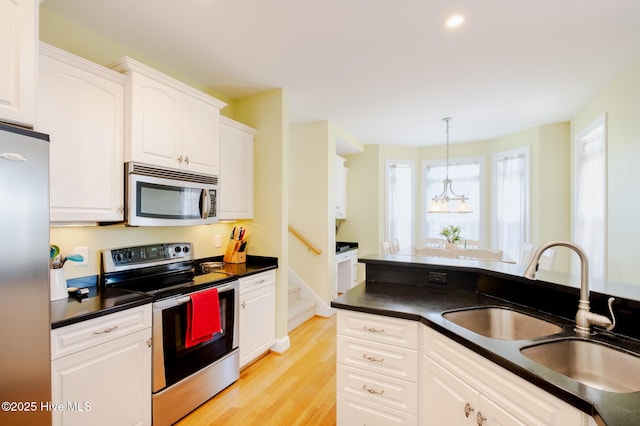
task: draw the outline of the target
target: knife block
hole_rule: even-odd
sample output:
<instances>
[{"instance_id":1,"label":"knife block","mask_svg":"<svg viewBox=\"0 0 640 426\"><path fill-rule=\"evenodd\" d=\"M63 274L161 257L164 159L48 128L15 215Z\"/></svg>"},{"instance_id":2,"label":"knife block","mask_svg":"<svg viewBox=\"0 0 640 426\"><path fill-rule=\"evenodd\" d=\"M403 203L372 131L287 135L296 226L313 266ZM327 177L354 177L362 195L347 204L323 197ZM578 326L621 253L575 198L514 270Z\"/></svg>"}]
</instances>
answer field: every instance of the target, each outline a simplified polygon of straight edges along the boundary
<instances>
[{"instance_id":1,"label":"knife block","mask_svg":"<svg viewBox=\"0 0 640 426\"><path fill-rule=\"evenodd\" d=\"M229 240L223 260L226 263L237 264L242 263L246 263L246 245L245 247L245 251L241 252L238 251L243 241L233 240Z\"/></svg>"}]
</instances>

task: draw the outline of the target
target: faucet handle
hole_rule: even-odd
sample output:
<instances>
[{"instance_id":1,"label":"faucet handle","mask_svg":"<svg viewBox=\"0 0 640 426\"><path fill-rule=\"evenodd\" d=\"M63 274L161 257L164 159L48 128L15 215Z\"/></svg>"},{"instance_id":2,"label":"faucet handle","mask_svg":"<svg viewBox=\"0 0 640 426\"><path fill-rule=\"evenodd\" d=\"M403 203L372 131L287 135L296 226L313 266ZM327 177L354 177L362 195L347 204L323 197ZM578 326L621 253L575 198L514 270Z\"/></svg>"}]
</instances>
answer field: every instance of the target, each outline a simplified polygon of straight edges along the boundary
<instances>
[{"instance_id":1,"label":"faucet handle","mask_svg":"<svg viewBox=\"0 0 640 426\"><path fill-rule=\"evenodd\" d=\"M605 329L608 331L609 331L613 329L615 327L616 323L615 315L614 315L612 306L615 299L614 297L610 297L608 300L608 303L609 311L611 315L612 324Z\"/></svg>"},{"instance_id":2,"label":"faucet handle","mask_svg":"<svg viewBox=\"0 0 640 426\"><path fill-rule=\"evenodd\" d=\"M589 311L588 306L585 308L580 308L577 317L576 321L578 322L578 317L582 313L581 319L582 317L589 328L585 328L583 327L581 328L577 326L576 329L577 331L581 330L582 334L592 334L594 333L590 330L590 326L593 325L608 331L612 330L615 326L615 317L613 313L612 305L615 299L616 298L611 297L608 301L609 310L611 314L611 319L604 315L599 314Z\"/></svg>"}]
</instances>

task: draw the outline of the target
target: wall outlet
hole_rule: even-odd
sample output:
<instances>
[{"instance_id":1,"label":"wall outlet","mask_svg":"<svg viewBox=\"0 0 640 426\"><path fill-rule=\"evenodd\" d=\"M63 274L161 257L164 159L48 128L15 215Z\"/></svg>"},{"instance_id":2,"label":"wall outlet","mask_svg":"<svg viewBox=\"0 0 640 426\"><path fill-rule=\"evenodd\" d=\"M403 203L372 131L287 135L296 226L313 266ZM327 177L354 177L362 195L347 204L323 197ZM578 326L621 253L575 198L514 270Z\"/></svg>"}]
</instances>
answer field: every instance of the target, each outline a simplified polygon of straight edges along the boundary
<instances>
[{"instance_id":1,"label":"wall outlet","mask_svg":"<svg viewBox=\"0 0 640 426\"><path fill-rule=\"evenodd\" d=\"M89 251L88 247L75 247L74 250L74 254L79 254L83 256L83 261L81 262L68 262L77 266L88 265L88 261Z\"/></svg>"},{"instance_id":2,"label":"wall outlet","mask_svg":"<svg viewBox=\"0 0 640 426\"><path fill-rule=\"evenodd\" d=\"M220 248L221 246L221 235L217 234L214 237L214 247L216 248Z\"/></svg>"}]
</instances>

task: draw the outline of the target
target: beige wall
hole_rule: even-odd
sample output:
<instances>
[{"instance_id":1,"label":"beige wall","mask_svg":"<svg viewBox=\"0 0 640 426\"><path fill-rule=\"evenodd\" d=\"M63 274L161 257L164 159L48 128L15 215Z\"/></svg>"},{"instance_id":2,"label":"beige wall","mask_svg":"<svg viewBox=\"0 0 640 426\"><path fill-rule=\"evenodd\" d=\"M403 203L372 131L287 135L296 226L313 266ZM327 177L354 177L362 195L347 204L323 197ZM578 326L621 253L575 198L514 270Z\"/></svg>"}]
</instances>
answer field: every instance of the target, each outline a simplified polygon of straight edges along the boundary
<instances>
[{"instance_id":1,"label":"beige wall","mask_svg":"<svg viewBox=\"0 0 640 426\"><path fill-rule=\"evenodd\" d=\"M381 169L380 158L380 145L366 145L362 154L345 155L346 160L345 164L348 168L347 195L347 218L341 226L336 237L338 241L345 241L358 242L360 256L379 252L380 243L384 238L384 176L379 173Z\"/></svg>"},{"instance_id":2,"label":"beige wall","mask_svg":"<svg viewBox=\"0 0 640 426\"><path fill-rule=\"evenodd\" d=\"M335 140L331 136L330 124L326 121L315 122L292 125L290 140L290 188L289 223L315 246L321 249L321 253L317 254L310 250L292 234L289 234L290 266L301 279L322 299L327 303L336 296L334 291L335 269L335 209L336 192L334 183L335 169Z\"/></svg>"},{"instance_id":3,"label":"beige wall","mask_svg":"<svg viewBox=\"0 0 640 426\"><path fill-rule=\"evenodd\" d=\"M234 105L235 119L257 129L254 146L254 220L247 222L250 254L276 257L280 260L277 272L276 307L276 337L280 339L287 335L287 313L289 249L287 236L289 193L289 132L288 101L286 92L280 89L277 89L235 100Z\"/></svg>"}]
</instances>

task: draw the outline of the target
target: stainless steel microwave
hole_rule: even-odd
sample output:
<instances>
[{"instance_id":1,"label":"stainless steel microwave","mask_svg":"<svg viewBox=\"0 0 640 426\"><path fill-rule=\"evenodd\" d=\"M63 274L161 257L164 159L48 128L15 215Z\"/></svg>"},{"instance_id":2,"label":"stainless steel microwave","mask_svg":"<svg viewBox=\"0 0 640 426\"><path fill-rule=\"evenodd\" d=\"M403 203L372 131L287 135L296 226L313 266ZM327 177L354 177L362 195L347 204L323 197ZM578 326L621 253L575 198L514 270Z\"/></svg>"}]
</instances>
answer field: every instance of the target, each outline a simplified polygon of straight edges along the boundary
<instances>
[{"instance_id":1,"label":"stainless steel microwave","mask_svg":"<svg viewBox=\"0 0 640 426\"><path fill-rule=\"evenodd\" d=\"M125 164L125 204L126 224L130 226L181 226L217 223L217 202L218 176L196 173L183 170L165 168L139 163L130 162Z\"/></svg>"}]
</instances>

